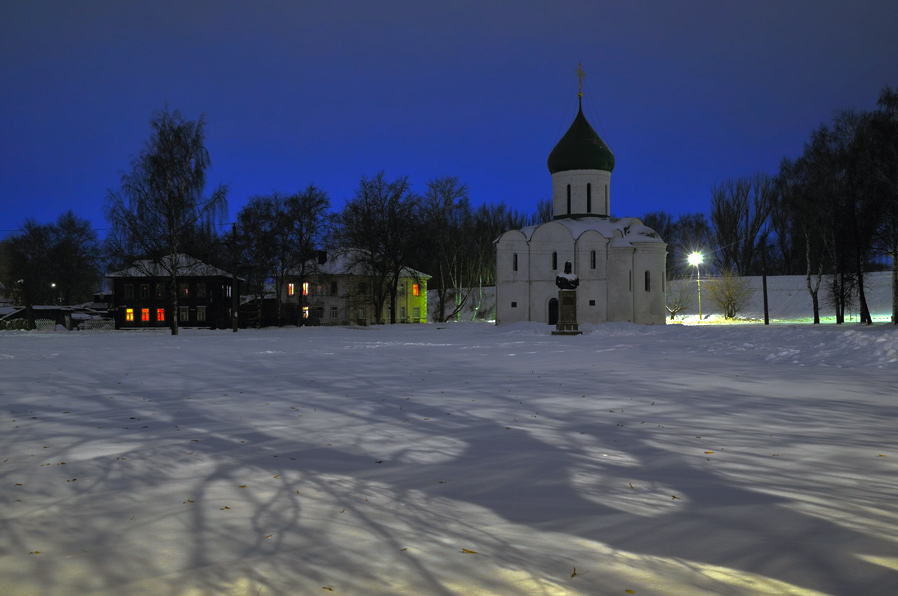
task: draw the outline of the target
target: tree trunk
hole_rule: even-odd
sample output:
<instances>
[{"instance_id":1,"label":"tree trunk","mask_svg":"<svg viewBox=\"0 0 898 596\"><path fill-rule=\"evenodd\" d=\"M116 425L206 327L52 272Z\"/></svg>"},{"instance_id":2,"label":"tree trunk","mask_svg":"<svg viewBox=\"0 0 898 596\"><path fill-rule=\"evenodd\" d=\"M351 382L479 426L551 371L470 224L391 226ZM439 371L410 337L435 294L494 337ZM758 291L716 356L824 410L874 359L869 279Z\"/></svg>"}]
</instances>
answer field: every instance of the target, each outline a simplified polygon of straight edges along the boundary
<instances>
[{"instance_id":1,"label":"tree trunk","mask_svg":"<svg viewBox=\"0 0 898 596\"><path fill-rule=\"evenodd\" d=\"M172 266L170 279L172 302L171 327L171 335L178 335L179 331L179 290L177 282L177 271L172 261L171 266Z\"/></svg>"},{"instance_id":2,"label":"tree trunk","mask_svg":"<svg viewBox=\"0 0 898 596\"><path fill-rule=\"evenodd\" d=\"M812 288L811 279L812 275L811 260L811 246L809 236L805 232L806 244L806 256L807 268L806 275L807 287L812 300L814 324L820 324L819 298L818 297L819 287L821 282L823 269L822 258L819 266L815 285Z\"/></svg>"},{"instance_id":3,"label":"tree trunk","mask_svg":"<svg viewBox=\"0 0 898 596\"><path fill-rule=\"evenodd\" d=\"M863 282L863 273L860 255L859 252L856 256L856 262L857 276L860 317L860 322L865 324L872 325L872 318L867 305Z\"/></svg>"},{"instance_id":4,"label":"tree trunk","mask_svg":"<svg viewBox=\"0 0 898 596\"><path fill-rule=\"evenodd\" d=\"M898 325L898 245L893 245L890 251L886 253L892 258L891 274L891 315L890 320L894 325Z\"/></svg>"}]
</instances>

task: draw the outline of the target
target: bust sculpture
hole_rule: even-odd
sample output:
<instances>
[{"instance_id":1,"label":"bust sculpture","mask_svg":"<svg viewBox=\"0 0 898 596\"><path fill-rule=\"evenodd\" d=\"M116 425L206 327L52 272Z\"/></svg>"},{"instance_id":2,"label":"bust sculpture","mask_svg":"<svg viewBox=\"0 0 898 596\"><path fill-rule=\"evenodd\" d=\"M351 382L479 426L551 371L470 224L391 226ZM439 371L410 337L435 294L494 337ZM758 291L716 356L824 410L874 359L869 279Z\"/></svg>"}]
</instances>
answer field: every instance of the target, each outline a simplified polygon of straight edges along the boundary
<instances>
[{"instance_id":1,"label":"bust sculpture","mask_svg":"<svg viewBox=\"0 0 898 596\"><path fill-rule=\"evenodd\" d=\"M573 290L577 288L579 284L579 279L577 275L572 272L572 266L569 260L564 265L564 273L557 276L555 282L557 287L561 290Z\"/></svg>"}]
</instances>

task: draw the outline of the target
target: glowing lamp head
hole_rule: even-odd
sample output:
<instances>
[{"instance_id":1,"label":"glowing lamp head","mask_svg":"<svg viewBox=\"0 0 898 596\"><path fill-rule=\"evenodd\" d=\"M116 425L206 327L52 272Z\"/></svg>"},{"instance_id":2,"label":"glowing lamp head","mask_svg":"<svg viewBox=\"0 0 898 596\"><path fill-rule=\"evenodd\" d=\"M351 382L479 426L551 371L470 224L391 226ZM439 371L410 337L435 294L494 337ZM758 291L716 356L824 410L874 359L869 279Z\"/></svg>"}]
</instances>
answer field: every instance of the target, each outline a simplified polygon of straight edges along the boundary
<instances>
[{"instance_id":1,"label":"glowing lamp head","mask_svg":"<svg viewBox=\"0 0 898 596\"><path fill-rule=\"evenodd\" d=\"M690 265L697 266L701 264L703 260L703 255L698 252L694 252L688 255L688 262Z\"/></svg>"}]
</instances>

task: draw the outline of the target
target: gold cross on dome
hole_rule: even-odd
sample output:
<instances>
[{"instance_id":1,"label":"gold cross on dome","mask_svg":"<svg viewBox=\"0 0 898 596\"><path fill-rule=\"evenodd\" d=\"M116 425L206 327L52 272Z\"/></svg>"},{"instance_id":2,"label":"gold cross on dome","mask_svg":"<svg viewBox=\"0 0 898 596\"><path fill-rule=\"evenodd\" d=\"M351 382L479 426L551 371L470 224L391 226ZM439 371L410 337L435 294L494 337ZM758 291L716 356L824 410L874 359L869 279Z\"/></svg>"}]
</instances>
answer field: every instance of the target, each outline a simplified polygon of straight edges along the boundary
<instances>
[{"instance_id":1,"label":"gold cross on dome","mask_svg":"<svg viewBox=\"0 0 898 596\"><path fill-rule=\"evenodd\" d=\"M585 73L582 68L582 62L578 62L578 66L576 71L576 75L578 79L578 97L582 98L583 93L582 90L582 84L585 77Z\"/></svg>"}]
</instances>

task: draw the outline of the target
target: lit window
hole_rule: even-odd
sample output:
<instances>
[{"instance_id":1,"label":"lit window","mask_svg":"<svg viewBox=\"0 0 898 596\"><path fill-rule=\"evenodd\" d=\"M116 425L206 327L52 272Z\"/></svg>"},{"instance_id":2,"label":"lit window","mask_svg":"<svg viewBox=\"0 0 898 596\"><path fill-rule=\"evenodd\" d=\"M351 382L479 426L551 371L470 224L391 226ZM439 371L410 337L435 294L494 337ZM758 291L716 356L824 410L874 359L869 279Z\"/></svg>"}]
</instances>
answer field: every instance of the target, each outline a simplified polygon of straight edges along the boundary
<instances>
[{"instance_id":1,"label":"lit window","mask_svg":"<svg viewBox=\"0 0 898 596\"><path fill-rule=\"evenodd\" d=\"M125 320L131 322L135 321L134 320L134 309L126 309L125 314Z\"/></svg>"},{"instance_id":2,"label":"lit window","mask_svg":"<svg viewBox=\"0 0 898 596\"><path fill-rule=\"evenodd\" d=\"M293 283L289 283L288 286L288 295L293 296L295 293L295 284Z\"/></svg>"},{"instance_id":3,"label":"lit window","mask_svg":"<svg viewBox=\"0 0 898 596\"><path fill-rule=\"evenodd\" d=\"M309 294L309 283L305 281L302 285L302 291L304 296L310 295Z\"/></svg>"},{"instance_id":4,"label":"lit window","mask_svg":"<svg viewBox=\"0 0 898 596\"><path fill-rule=\"evenodd\" d=\"M309 318L309 307L305 305L302 309L302 318L307 319Z\"/></svg>"},{"instance_id":5,"label":"lit window","mask_svg":"<svg viewBox=\"0 0 898 596\"><path fill-rule=\"evenodd\" d=\"M165 311L163 308L159 308L156 315L157 317L157 321L165 321Z\"/></svg>"},{"instance_id":6,"label":"lit window","mask_svg":"<svg viewBox=\"0 0 898 596\"><path fill-rule=\"evenodd\" d=\"M420 294L420 289L418 284L413 284L412 289L413 290L412 292L414 296L419 296Z\"/></svg>"},{"instance_id":7,"label":"lit window","mask_svg":"<svg viewBox=\"0 0 898 596\"><path fill-rule=\"evenodd\" d=\"M141 310L141 321L145 322L149 322L150 318L149 309L145 308Z\"/></svg>"},{"instance_id":8,"label":"lit window","mask_svg":"<svg viewBox=\"0 0 898 596\"><path fill-rule=\"evenodd\" d=\"M197 309L197 321L201 322L205 322L206 320L206 307L204 306L198 306Z\"/></svg>"}]
</instances>

